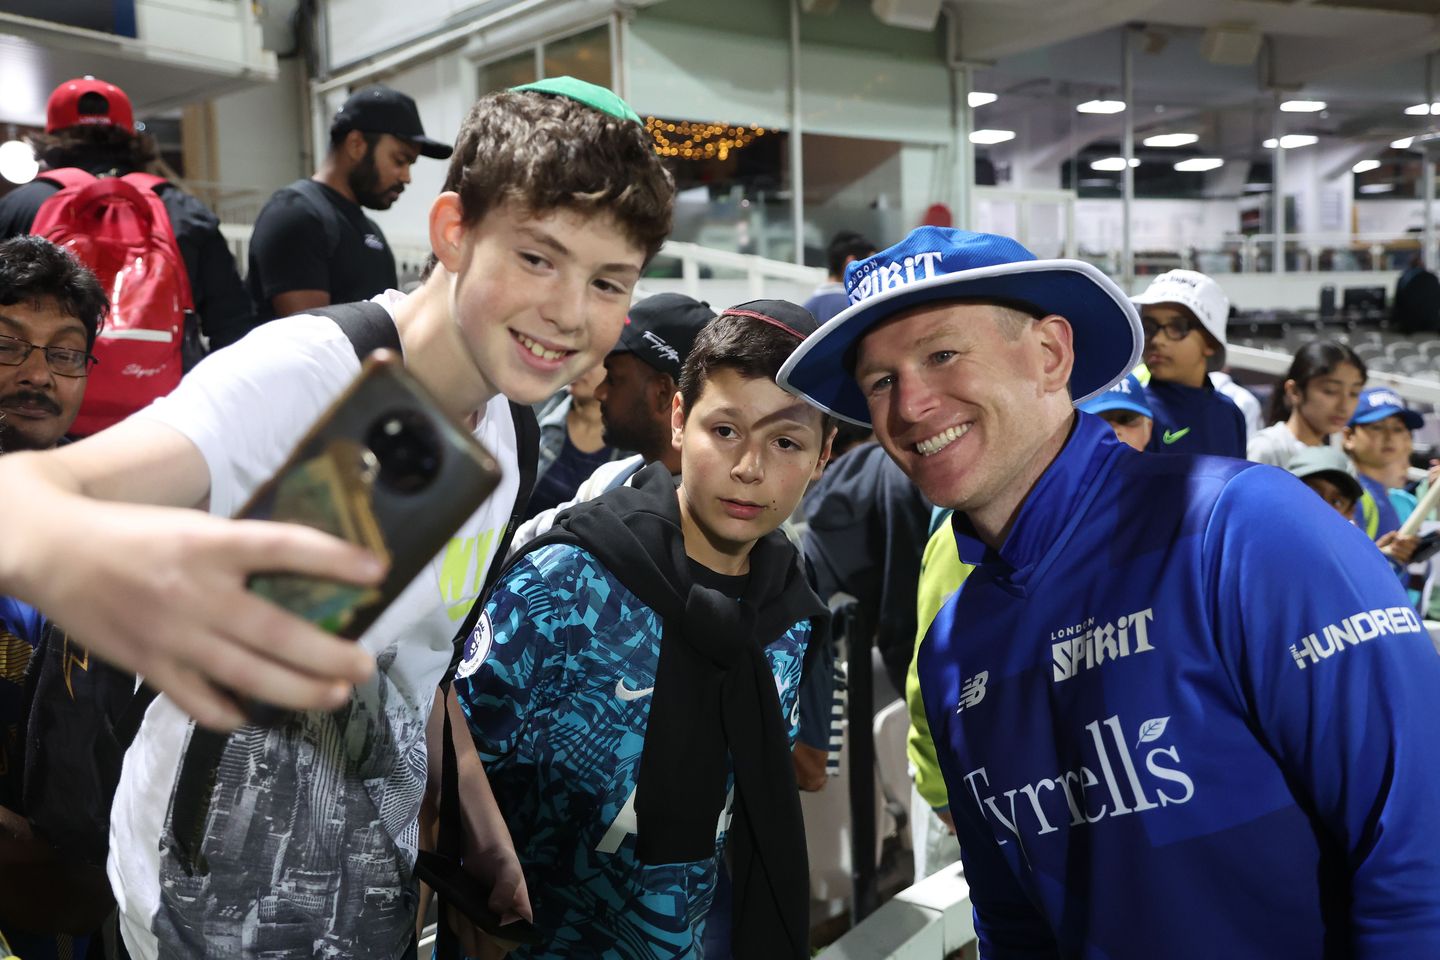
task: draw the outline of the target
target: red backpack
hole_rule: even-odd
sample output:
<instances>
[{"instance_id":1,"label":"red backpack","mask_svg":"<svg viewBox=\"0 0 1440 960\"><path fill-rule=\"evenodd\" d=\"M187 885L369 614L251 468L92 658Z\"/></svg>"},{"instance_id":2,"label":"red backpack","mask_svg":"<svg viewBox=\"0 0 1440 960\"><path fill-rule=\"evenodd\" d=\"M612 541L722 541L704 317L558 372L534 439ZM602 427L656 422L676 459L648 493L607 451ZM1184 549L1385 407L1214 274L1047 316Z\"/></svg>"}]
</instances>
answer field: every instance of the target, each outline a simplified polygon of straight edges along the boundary
<instances>
[{"instance_id":1,"label":"red backpack","mask_svg":"<svg viewBox=\"0 0 1440 960\"><path fill-rule=\"evenodd\" d=\"M99 360L90 372L84 400L71 432L82 437L108 427L174 389L182 376L182 346L187 314L194 310L189 280L164 204L155 190L168 181L142 172L100 179L81 169L67 168L43 173L41 177L63 188L44 202L36 216L30 231L66 248L93 271L109 295L110 313L92 351Z\"/></svg>"}]
</instances>

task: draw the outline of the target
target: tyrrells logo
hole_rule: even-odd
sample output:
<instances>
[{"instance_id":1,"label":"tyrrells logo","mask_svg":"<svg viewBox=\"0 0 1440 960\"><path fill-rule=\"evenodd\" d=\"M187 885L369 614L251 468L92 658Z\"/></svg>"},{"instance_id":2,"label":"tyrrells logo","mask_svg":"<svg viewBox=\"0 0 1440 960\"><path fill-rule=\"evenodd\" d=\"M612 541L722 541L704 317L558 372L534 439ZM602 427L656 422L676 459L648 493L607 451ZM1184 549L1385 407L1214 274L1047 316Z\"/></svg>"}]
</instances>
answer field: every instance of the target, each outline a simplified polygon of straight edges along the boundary
<instances>
[{"instance_id":1,"label":"tyrrells logo","mask_svg":"<svg viewBox=\"0 0 1440 960\"><path fill-rule=\"evenodd\" d=\"M848 294L849 302L855 303L895 287L906 285L935 276L934 266L943 258L941 253L932 251L909 255L900 260L884 264L872 259L864 264L861 273L847 278L850 288Z\"/></svg>"},{"instance_id":2,"label":"tyrrells logo","mask_svg":"<svg viewBox=\"0 0 1440 960\"><path fill-rule=\"evenodd\" d=\"M1054 834L1067 819L1071 827L1079 827L1122 816L1188 803L1196 794L1194 781L1181 768L1181 754L1176 746L1143 747L1161 740L1166 734L1169 717L1156 717L1140 722L1129 736L1117 715L1088 723L1083 728L1089 739L1082 749L1088 755L1093 747L1095 761L1014 787L992 785L986 766L967 772L963 778L986 819L999 826L996 837L1003 846L1005 833L1021 838Z\"/></svg>"},{"instance_id":3,"label":"tyrrells logo","mask_svg":"<svg viewBox=\"0 0 1440 960\"><path fill-rule=\"evenodd\" d=\"M1146 609L1120 617L1114 621L1098 625L1093 617L1079 623L1052 632L1053 681L1058 682L1066 680L1085 670L1100 666L1106 662L1153 650L1149 637L1149 630L1154 618L1153 608Z\"/></svg>"},{"instance_id":4,"label":"tyrrells logo","mask_svg":"<svg viewBox=\"0 0 1440 960\"><path fill-rule=\"evenodd\" d=\"M1358 612L1335 623L1325 625L1321 630L1307 635L1289 648L1298 669L1304 670L1362 643L1380 636L1415 633L1424 634L1424 629L1414 610L1407 607L1390 607Z\"/></svg>"},{"instance_id":5,"label":"tyrrells logo","mask_svg":"<svg viewBox=\"0 0 1440 960\"><path fill-rule=\"evenodd\" d=\"M654 350L659 355L675 363L681 362L678 351L661 337L650 331L644 331L641 336Z\"/></svg>"}]
</instances>

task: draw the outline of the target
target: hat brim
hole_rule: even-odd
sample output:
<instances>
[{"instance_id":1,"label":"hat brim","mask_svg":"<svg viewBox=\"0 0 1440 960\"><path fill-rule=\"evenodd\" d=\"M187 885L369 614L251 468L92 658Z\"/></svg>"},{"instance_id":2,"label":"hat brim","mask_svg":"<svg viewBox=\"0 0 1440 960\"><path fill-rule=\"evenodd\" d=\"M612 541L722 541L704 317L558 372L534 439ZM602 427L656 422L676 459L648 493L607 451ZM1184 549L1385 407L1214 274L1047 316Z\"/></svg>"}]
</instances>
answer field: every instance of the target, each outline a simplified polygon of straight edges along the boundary
<instances>
[{"instance_id":1,"label":"hat brim","mask_svg":"<svg viewBox=\"0 0 1440 960\"><path fill-rule=\"evenodd\" d=\"M1325 479L1335 485L1354 502L1358 503L1364 497L1364 489L1358 480L1350 474L1343 471L1331 468L1322 468L1294 474L1300 480L1315 478Z\"/></svg>"},{"instance_id":2,"label":"hat brim","mask_svg":"<svg viewBox=\"0 0 1440 960\"><path fill-rule=\"evenodd\" d=\"M411 138L404 138L409 143L416 147L422 156L434 159L447 159L453 154L453 146L423 136Z\"/></svg>"},{"instance_id":3,"label":"hat brim","mask_svg":"<svg viewBox=\"0 0 1440 960\"><path fill-rule=\"evenodd\" d=\"M1120 410L1130 411L1153 420L1153 413L1148 409L1133 401L1124 399L1107 400L1103 394L1075 406L1084 412L1099 415L1109 411Z\"/></svg>"},{"instance_id":4,"label":"hat brim","mask_svg":"<svg viewBox=\"0 0 1440 960\"><path fill-rule=\"evenodd\" d=\"M1357 415L1350 420L1351 425L1365 425L1377 422L1392 416L1399 416L1408 429L1414 431L1424 426L1424 419L1422 415L1415 411L1404 408L1383 407L1376 410L1368 411L1362 415Z\"/></svg>"},{"instance_id":5,"label":"hat brim","mask_svg":"<svg viewBox=\"0 0 1440 960\"><path fill-rule=\"evenodd\" d=\"M1035 260L958 271L904 285L863 300L835 316L801 344L780 369L777 379L781 386L803 396L835 416L861 426L871 426L868 405L845 359L851 350L875 325L898 312L935 301L966 298L1027 303L1047 313L1066 317L1074 332L1074 364L1070 381L1071 396L1077 405L1109 389L1139 363L1142 341L1138 312L1117 285L1091 264L1072 260Z\"/></svg>"}]
</instances>

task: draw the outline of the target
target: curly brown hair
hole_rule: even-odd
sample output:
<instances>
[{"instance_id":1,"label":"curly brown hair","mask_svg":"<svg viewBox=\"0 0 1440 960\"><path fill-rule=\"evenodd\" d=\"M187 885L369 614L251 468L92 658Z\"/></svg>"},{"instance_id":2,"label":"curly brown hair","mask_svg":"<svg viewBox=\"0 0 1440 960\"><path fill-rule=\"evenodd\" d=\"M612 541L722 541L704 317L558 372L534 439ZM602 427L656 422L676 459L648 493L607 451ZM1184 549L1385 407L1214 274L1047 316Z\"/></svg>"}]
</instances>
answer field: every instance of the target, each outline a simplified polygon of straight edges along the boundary
<instances>
[{"instance_id":1,"label":"curly brown hair","mask_svg":"<svg viewBox=\"0 0 1440 960\"><path fill-rule=\"evenodd\" d=\"M443 189L459 193L465 224L476 223L497 206L512 201L535 215L563 208L589 213L609 212L629 240L645 250L647 261L655 255L670 230L675 189L673 179L655 152L652 139L640 124L601 112L568 97L533 91L502 91L482 97L469 112L460 129Z\"/></svg>"}]
</instances>

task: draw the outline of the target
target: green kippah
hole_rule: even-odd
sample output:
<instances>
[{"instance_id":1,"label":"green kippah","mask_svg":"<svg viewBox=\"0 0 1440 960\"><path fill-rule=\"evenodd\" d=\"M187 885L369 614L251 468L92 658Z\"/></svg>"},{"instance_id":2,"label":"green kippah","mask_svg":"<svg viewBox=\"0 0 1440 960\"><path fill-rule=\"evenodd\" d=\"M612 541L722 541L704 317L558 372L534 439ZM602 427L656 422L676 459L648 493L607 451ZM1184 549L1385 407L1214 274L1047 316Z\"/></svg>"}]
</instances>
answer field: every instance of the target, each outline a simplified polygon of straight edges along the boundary
<instances>
[{"instance_id":1,"label":"green kippah","mask_svg":"<svg viewBox=\"0 0 1440 960\"><path fill-rule=\"evenodd\" d=\"M511 88L512 92L532 91L566 97L620 119L641 123L641 119L625 100L607 88L568 76L545 79Z\"/></svg>"}]
</instances>

